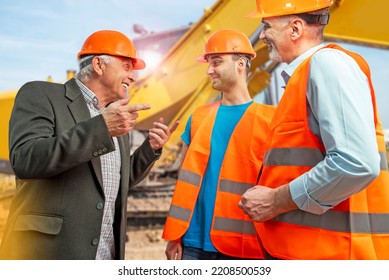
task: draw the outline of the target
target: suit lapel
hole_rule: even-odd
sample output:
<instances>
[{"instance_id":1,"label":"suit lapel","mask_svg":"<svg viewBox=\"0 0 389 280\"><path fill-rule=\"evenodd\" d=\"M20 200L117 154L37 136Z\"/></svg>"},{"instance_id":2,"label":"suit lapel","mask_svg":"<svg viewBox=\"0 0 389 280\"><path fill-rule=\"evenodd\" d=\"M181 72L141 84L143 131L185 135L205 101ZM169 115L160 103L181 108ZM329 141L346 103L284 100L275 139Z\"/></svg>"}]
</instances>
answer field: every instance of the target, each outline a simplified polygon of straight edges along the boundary
<instances>
[{"instance_id":1,"label":"suit lapel","mask_svg":"<svg viewBox=\"0 0 389 280\"><path fill-rule=\"evenodd\" d=\"M130 177L129 173L130 167L129 168L130 160L130 149L129 136L128 134L121 137L118 137L118 142L120 150L121 158L121 192L122 202L126 202L128 194L128 187L129 183L128 178ZM124 198L125 200L122 199Z\"/></svg>"},{"instance_id":2,"label":"suit lapel","mask_svg":"<svg viewBox=\"0 0 389 280\"><path fill-rule=\"evenodd\" d=\"M89 111L84 98L81 91L76 82L74 78L65 83L66 92L65 94L67 98L71 100L71 103L69 103L68 107L76 123L82 122L87 120L91 118ZM99 182L101 187L103 187L102 173L101 166L101 162L99 157L91 159L91 163L94 171Z\"/></svg>"}]
</instances>

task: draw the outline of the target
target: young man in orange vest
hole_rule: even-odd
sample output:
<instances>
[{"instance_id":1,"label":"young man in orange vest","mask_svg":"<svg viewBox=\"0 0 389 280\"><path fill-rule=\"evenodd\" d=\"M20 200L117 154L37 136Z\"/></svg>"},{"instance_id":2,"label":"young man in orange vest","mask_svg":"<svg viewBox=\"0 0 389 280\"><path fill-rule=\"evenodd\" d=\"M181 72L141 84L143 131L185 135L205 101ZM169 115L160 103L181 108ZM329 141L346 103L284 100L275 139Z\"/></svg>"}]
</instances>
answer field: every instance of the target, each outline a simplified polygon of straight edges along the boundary
<instances>
[{"instance_id":1,"label":"young man in orange vest","mask_svg":"<svg viewBox=\"0 0 389 280\"><path fill-rule=\"evenodd\" d=\"M168 259L253 259L262 259L263 255L252 220L238 208L239 199L246 190L256 184L263 159L263 147L269 123L274 111L274 107L253 102L247 88L247 75L251 60L257 56L247 36L240 31L232 30L220 30L211 35L205 45L205 52L197 58L197 62L208 63L207 73L211 80L214 89L222 92L222 100L197 108L189 119L182 137L184 143L183 150L184 157L162 237L169 240L165 253Z\"/></svg>"},{"instance_id":2,"label":"young man in orange vest","mask_svg":"<svg viewBox=\"0 0 389 280\"><path fill-rule=\"evenodd\" d=\"M259 184L244 194L239 205L253 220L265 223L256 223L256 228L269 258L290 259L389 259L389 177L385 151L384 139L368 65L361 57L334 44L323 45L323 30L329 19L329 9L333 0L257 0L257 10L253 15L262 18L263 28L259 36L268 46L271 60L288 63L282 74L286 87L271 124L267 150Z\"/></svg>"}]
</instances>

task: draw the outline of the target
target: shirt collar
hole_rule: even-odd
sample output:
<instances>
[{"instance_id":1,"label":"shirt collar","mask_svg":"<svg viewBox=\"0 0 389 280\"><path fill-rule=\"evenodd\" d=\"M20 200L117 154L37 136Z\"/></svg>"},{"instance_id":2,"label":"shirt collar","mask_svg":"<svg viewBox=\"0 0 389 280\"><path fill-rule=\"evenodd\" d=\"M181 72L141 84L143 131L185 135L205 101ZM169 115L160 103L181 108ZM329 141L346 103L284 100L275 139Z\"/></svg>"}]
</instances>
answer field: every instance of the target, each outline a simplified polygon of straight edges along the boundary
<instances>
[{"instance_id":1,"label":"shirt collar","mask_svg":"<svg viewBox=\"0 0 389 280\"><path fill-rule=\"evenodd\" d=\"M319 49L323 47L325 45L322 43L309 49L299 56L284 68L281 74L286 84L296 69L306 58L310 56Z\"/></svg>"},{"instance_id":2,"label":"shirt collar","mask_svg":"<svg viewBox=\"0 0 389 280\"><path fill-rule=\"evenodd\" d=\"M93 92L80 81L81 80L75 79L87 103L91 105L97 109L100 110L99 105L99 101L98 99Z\"/></svg>"}]
</instances>

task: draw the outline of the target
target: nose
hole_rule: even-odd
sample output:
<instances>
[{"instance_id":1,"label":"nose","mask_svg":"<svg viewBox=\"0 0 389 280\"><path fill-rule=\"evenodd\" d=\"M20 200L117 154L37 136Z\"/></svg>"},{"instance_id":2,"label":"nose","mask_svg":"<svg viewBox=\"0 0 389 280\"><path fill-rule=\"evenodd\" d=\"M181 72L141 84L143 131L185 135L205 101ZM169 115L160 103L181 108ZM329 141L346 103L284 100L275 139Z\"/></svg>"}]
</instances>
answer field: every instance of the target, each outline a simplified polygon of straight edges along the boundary
<instances>
[{"instance_id":1,"label":"nose","mask_svg":"<svg viewBox=\"0 0 389 280\"><path fill-rule=\"evenodd\" d=\"M265 38L265 32L263 28L260 32L259 37L260 40L264 40Z\"/></svg>"},{"instance_id":2,"label":"nose","mask_svg":"<svg viewBox=\"0 0 389 280\"><path fill-rule=\"evenodd\" d=\"M212 66L210 65L208 65L207 71L207 75L209 75L213 73L214 71Z\"/></svg>"},{"instance_id":3,"label":"nose","mask_svg":"<svg viewBox=\"0 0 389 280\"><path fill-rule=\"evenodd\" d=\"M130 70L128 76L128 77L131 82L132 83L136 81L134 77L134 74L132 70Z\"/></svg>"}]
</instances>

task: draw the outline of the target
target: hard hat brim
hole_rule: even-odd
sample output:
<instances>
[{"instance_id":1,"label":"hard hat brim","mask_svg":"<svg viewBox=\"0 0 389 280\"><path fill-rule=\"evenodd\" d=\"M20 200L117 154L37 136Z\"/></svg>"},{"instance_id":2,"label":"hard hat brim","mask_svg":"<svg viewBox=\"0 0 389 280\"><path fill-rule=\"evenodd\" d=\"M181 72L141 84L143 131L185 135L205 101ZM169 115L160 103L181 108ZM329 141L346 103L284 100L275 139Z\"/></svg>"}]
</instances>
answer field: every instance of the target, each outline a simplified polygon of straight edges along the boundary
<instances>
[{"instance_id":1,"label":"hard hat brim","mask_svg":"<svg viewBox=\"0 0 389 280\"><path fill-rule=\"evenodd\" d=\"M261 18L261 15L255 10L251 12L244 17L246 18Z\"/></svg>"},{"instance_id":2,"label":"hard hat brim","mask_svg":"<svg viewBox=\"0 0 389 280\"><path fill-rule=\"evenodd\" d=\"M208 63L207 59L206 58L207 55L216 54L239 54L250 55L252 60L256 57L256 53L252 54L236 52L214 52L216 53L211 53L203 54L199 55L196 59L197 62L204 63Z\"/></svg>"},{"instance_id":3,"label":"hard hat brim","mask_svg":"<svg viewBox=\"0 0 389 280\"><path fill-rule=\"evenodd\" d=\"M197 63L198 62L203 63L207 63L206 56L205 54L202 54L200 55L196 58Z\"/></svg>"},{"instance_id":4,"label":"hard hat brim","mask_svg":"<svg viewBox=\"0 0 389 280\"><path fill-rule=\"evenodd\" d=\"M133 62L133 70L141 70L145 68L146 66L146 65L145 61L139 58L132 58Z\"/></svg>"}]
</instances>

